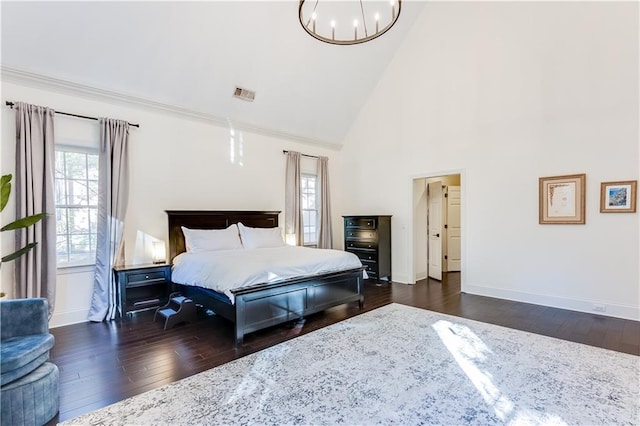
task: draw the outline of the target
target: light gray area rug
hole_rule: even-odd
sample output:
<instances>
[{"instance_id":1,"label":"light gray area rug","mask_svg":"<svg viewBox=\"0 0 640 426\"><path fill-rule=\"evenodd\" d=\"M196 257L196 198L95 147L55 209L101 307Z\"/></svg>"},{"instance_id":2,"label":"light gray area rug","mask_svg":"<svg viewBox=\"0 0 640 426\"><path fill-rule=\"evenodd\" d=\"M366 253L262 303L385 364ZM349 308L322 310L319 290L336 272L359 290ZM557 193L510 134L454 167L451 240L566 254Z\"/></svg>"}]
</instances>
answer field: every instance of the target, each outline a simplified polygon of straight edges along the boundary
<instances>
[{"instance_id":1,"label":"light gray area rug","mask_svg":"<svg viewBox=\"0 0 640 426\"><path fill-rule=\"evenodd\" d=\"M572 424L577 425L640 425L640 357L620 353L396 304L392 304L310 333L210 370L76 418L63 424L102 425L126 424L137 425L183 424L194 425L358 425L381 424L414 425Z\"/></svg>"}]
</instances>

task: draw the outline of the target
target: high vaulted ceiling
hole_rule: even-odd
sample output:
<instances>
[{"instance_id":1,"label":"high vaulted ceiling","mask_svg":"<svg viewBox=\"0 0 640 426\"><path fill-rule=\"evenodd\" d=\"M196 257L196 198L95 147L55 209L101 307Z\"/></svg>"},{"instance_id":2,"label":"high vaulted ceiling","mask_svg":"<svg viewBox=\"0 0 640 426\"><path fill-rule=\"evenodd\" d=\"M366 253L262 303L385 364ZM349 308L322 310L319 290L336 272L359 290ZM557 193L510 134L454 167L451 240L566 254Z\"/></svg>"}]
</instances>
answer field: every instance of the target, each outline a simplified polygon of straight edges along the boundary
<instances>
[{"instance_id":1,"label":"high vaulted ceiling","mask_svg":"<svg viewBox=\"0 0 640 426\"><path fill-rule=\"evenodd\" d=\"M13 2L1 1L2 39L1 62L4 70L18 70L110 91L180 108L247 126L323 143L339 144L408 32L425 3L405 1L397 25L382 37L361 45L339 46L322 43L307 35L298 22L298 1L128 2ZM251 103L233 98L232 94L236 85L257 91L255 101Z\"/></svg>"}]
</instances>

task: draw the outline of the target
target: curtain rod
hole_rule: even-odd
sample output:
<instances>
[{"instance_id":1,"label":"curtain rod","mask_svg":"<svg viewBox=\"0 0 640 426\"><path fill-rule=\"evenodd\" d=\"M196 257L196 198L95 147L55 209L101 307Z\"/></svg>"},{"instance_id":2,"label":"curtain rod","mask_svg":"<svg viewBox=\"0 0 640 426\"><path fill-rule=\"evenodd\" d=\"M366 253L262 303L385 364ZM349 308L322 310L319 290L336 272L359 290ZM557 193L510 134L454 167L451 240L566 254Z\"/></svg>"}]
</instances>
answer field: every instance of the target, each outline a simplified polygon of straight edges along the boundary
<instances>
[{"instance_id":1,"label":"curtain rod","mask_svg":"<svg viewBox=\"0 0 640 426\"><path fill-rule=\"evenodd\" d=\"M98 120L98 118L94 117L81 115L53 110L58 114L65 115L80 118L92 120ZM6 101L6 105L13 109L14 105L15 105L14 102L8 101ZM139 124L128 123L129 125L130 126L138 128L140 127Z\"/></svg>"},{"instance_id":2,"label":"curtain rod","mask_svg":"<svg viewBox=\"0 0 640 426\"><path fill-rule=\"evenodd\" d=\"M303 156L311 158L316 158L316 159L320 157L312 155L311 155L301 153L300 155ZM286 154L290 151L286 150L283 150L283 154Z\"/></svg>"}]
</instances>

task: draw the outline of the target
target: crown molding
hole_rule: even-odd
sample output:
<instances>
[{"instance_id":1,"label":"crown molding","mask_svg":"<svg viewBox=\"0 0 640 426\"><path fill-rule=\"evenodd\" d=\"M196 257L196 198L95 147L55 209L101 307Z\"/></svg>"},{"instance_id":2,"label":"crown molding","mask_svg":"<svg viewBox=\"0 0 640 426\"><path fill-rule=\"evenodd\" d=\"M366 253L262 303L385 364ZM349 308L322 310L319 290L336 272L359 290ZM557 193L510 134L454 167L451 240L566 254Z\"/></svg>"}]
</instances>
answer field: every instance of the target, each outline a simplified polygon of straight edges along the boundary
<instances>
[{"instance_id":1,"label":"crown molding","mask_svg":"<svg viewBox=\"0 0 640 426\"><path fill-rule=\"evenodd\" d=\"M114 91L99 88L31 72L11 67L0 65L0 71L3 81L54 91L64 94L82 97L93 100L104 101L129 106L134 105L147 109L167 113L181 117L201 121L223 127L230 127L234 129L257 134L335 150L340 150L341 146L335 143L313 138L310 138L235 120L175 105L163 103L143 98L128 95Z\"/></svg>"}]
</instances>

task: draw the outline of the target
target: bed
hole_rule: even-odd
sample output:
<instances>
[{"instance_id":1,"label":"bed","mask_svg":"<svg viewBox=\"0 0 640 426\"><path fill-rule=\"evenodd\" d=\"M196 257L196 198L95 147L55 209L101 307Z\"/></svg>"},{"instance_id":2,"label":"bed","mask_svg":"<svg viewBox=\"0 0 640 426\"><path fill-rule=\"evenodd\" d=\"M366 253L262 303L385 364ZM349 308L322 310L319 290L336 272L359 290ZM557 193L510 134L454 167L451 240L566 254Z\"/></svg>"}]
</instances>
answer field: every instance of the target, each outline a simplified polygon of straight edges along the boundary
<instances>
[{"instance_id":1,"label":"bed","mask_svg":"<svg viewBox=\"0 0 640 426\"><path fill-rule=\"evenodd\" d=\"M230 290L230 296L196 285L177 282L172 278L174 289L234 324L236 346L242 346L245 334L279 324L302 319L306 316L329 308L347 303L358 302L361 310L364 302L363 289L363 273L364 267L360 265L343 270L282 279L275 282L261 282ZM234 224L240 223L248 227L259 228L277 228L279 211L183 211L171 210L166 212L168 216L169 232L169 252L171 261L186 251L185 238L181 227L196 230L212 229L223 230Z\"/></svg>"}]
</instances>

